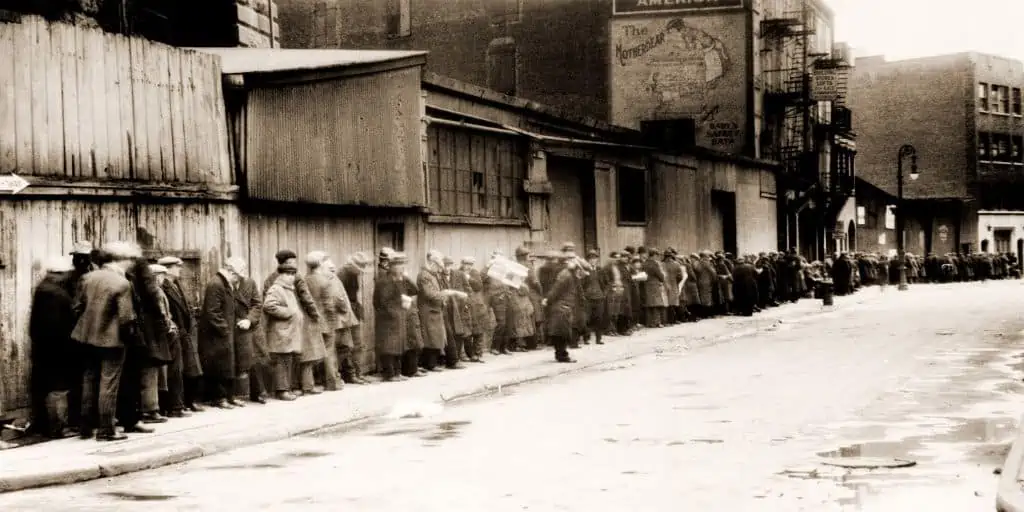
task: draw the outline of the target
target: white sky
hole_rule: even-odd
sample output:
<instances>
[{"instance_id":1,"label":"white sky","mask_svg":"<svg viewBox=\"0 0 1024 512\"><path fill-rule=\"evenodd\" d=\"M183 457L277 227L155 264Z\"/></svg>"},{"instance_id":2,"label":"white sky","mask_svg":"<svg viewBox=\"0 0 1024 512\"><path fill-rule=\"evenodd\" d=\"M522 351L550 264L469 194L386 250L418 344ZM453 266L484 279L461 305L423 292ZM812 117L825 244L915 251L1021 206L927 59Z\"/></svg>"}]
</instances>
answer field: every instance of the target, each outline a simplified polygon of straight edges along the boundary
<instances>
[{"instance_id":1,"label":"white sky","mask_svg":"<svg viewBox=\"0 0 1024 512\"><path fill-rule=\"evenodd\" d=\"M836 16L835 41L850 43L856 56L884 54L890 60L966 51L977 51L1024 60L1024 0L825 0L826 4L832 7Z\"/></svg>"}]
</instances>

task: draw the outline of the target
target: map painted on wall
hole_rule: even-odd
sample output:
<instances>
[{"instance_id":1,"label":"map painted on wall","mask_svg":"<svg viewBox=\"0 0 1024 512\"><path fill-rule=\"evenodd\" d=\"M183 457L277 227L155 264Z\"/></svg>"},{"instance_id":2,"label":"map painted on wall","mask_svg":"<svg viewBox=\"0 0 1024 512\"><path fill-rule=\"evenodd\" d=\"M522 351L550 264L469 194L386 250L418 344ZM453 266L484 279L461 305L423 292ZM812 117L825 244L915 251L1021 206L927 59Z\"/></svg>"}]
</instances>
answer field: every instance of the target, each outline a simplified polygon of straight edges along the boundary
<instances>
[{"instance_id":1,"label":"map painted on wall","mask_svg":"<svg viewBox=\"0 0 1024 512\"><path fill-rule=\"evenodd\" d=\"M722 151L741 152L745 142L746 100L744 18L741 13L645 20L617 20L612 22L611 118L614 123L639 128L640 121L691 118L697 122L697 144Z\"/></svg>"}]
</instances>

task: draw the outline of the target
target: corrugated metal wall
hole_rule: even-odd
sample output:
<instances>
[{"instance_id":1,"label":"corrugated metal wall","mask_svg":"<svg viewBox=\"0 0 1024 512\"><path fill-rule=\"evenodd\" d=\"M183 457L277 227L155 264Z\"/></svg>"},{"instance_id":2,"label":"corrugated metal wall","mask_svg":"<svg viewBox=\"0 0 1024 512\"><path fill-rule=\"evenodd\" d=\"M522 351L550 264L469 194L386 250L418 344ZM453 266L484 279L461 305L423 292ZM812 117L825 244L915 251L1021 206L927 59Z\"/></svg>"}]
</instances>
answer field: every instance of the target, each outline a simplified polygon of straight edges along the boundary
<instances>
[{"instance_id":1,"label":"corrugated metal wall","mask_svg":"<svg viewBox=\"0 0 1024 512\"><path fill-rule=\"evenodd\" d=\"M268 200L379 206L426 206L426 197L421 153L420 88L420 67L413 67L395 71L341 78L334 80L252 90L248 99L246 154L245 162L250 198Z\"/></svg>"},{"instance_id":2,"label":"corrugated metal wall","mask_svg":"<svg viewBox=\"0 0 1024 512\"><path fill-rule=\"evenodd\" d=\"M33 290L42 275L41 264L45 258L69 254L76 240L89 240L97 245L116 240L136 240L146 248L156 251L196 251L199 255L199 273L203 282L213 275L225 255L246 247L246 236L237 228L240 224L236 207L229 204L200 205L196 204L157 205L70 200L19 200L0 202L0 258L4 266L0 269L0 415L28 406L29 360L29 342L27 326Z\"/></svg>"}]
</instances>

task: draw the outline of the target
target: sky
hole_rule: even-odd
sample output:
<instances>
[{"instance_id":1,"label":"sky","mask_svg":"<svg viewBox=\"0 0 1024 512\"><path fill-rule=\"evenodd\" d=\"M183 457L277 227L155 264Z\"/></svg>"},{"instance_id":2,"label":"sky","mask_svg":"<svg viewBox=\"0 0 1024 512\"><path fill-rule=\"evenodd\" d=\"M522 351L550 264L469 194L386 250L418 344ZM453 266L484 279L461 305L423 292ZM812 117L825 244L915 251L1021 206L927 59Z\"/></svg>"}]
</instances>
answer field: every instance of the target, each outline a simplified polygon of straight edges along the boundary
<instances>
[{"instance_id":1,"label":"sky","mask_svg":"<svg viewBox=\"0 0 1024 512\"><path fill-rule=\"evenodd\" d=\"M850 43L856 56L883 54L889 60L968 51L976 51L1024 60L1024 0L824 0L836 13L835 41Z\"/></svg>"}]
</instances>

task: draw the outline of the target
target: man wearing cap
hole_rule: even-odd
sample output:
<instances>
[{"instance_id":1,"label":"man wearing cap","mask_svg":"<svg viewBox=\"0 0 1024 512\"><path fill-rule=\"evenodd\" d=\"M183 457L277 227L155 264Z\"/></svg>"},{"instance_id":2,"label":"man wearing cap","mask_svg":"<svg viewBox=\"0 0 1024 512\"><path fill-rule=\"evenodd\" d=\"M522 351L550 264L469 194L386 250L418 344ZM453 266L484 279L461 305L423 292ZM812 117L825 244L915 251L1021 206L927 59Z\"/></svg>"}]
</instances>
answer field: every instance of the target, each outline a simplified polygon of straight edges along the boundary
<instances>
[{"instance_id":1,"label":"man wearing cap","mask_svg":"<svg viewBox=\"0 0 1024 512\"><path fill-rule=\"evenodd\" d=\"M133 307L131 285L124 273L134 264L134 258L141 257L141 251L136 245L125 242L112 242L105 247L106 261L101 261L101 268L83 276L74 304L78 319L71 338L84 345L85 358L82 386L82 411L80 433L83 438L90 438L98 428L97 440L119 440L127 437L115 429L118 398L126 347L137 346L135 327L136 313ZM136 424L124 425L126 433L143 430Z\"/></svg>"},{"instance_id":2,"label":"man wearing cap","mask_svg":"<svg viewBox=\"0 0 1024 512\"><path fill-rule=\"evenodd\" d=\"M445 349L447 344L447 332L445 318L445 302L450 293L446 293L446 288L443 283L443 257L439 251L432 250L427 253L425 262L417 277L416 285L418 289L417 304L423 340L422 367L428 371L439 371L438 365L442 353Z\"/></svg>"},{"instance_id":3,"label":"man wearing cap","mask_svg":"<svg viewBox=\"0 0 1024 512\"><path fill-rule=\"evenodd\" d=\"M365 321L364 310L360 292L361 278L372 262L364 252L357 252L349 257L347 262L342 267L338 274L349 300L355 321L349 328L352 345L346 357L339 360L341 374L345 382L353 384L366 384L370 382L363 378L361 368L364 346L362 323Z\"/></svg>"},{"instance_id":4,"label":"man wearing cap","mask_svg":"<svg viewBox=\"0 0 1024 512\"><path fill-rule=\"evenodd\" d=\"M620 268L619 261L620 255L619 251L613 251L608 254L609 260L600 270L607 284L605 303L605 312L607 321L607 325L605 331L605 335L610 336L616 336L624 302L625 286L624 275Z\"/></svg>"},{"instance_id":5,"label":"man wearing cap","mask_svg":"<svg viewBox=\"0 0 1024 512\"><path fill-rule=\"evenodd\" d=\"M266 403L270 357L266 344L265 330L262 324L263 314L263 295L257 284L249 275L247 265L245 271L240 273L235 286L236 316L235 341L235 355L237 376L235 394L240 397L246 397L252 402L262 404ZM236 399L233 404L240 407L245 403Z\"/></svg>"},{"instance_id":6,"label":"man wearing cap","mask_svg":"<svg viewBox=\"0 0 1024 512\"><path fill-rule=\"evenodd\" d=\"M324 386L327 391L335 391L341 389L344 384L341 378L337 357L336 334L341 316L348 312L342 298L344 291L340 281L334 277L330 271L331 265L328 255L322 251L314 251L307 254L306 261L309 272L306 277L309 288L321 315L319 326L319 335L325 350L324 359Z\"/></svg>"},{"instance_id":7,"label":"man wearing cap","mask_svg":"<svg viewBox=\"0 0 1024 512\"><path fill-rule=\"evenodd\" d=\"M491 261L485 266L483 277L484 294L493 313L495 321L492 333L490 351L493 355L508 354L507 345L509 333L509 317L508 312L512 298L510 288L499 280L492 277L488 274L494 260L497 256L501 256L500 252L495 251L492 255Z\"/></svg>"},{"instance_id":8,"label":"man wearing cap","mask_svg":"<svg viewBox=\"0 0 1024 512\"><path fill-rule=\"evenodd\" d=\"M507 349L512 352L530 349L536 349L536 330L533 307L528 286L525 282L518 288L510 289L510 296L508 314L508 338ZM530 252L528 248L521 246L515 250L515 258L517 263L529 268L530 264L529 260Z\"/></svg>"},{"instance_id":9,"label":"man wearing cap","mask_svg":"<svg viewBox=\"0 0 1024 512\"><path fill-rule=\"evenodd\" d=\"M236 258L228 258L214 277L206 286L201 312L198 323L198 346L204 371L206 397L212 406L224 409L233 409L235 377L237 377L235 355L235 329L238 322L234 289L242 270L243 262Z\"/></svg>"},{"instance_id":10,"label":"man wearing cap","mask_svg":"<svg viewBox=\"0 0 1024 512\"><path fill-rule=\"evenodd\" d=\"M667 303L665 311L665 324L672 325L678 323L682 320L682 316L680 308L680 285L682 281L683 270L681 265L676 258L676 250L670 247L666 249L663 261L663 265L665 273L665 286L667 298Z\"/></svg>"},{"instance_id":11,"label":"man wearing cap","mask_svg":"<svg viewBox=\"0 0 1024 512\"><path fill-rule=\"evenodd\" d=\"M191 299L184 290L180 281L183 262L180 258L173 256L166 256L159 259L157 263L167 268L167 276L161 286L168 301L168 308L172 321L177 327L176 335L171 338L172 361L167 370L167 382L168 388L167 403L164 407L169 417L184 417L188 415L186 409L193 412L200 411L202 368L193 331L195 325L194 310Z\"/></svg>"},{"instance_id":12,"label":"man wearing cap","mask_svg":"<svg viewBox=\"0 0 1024 512\"><path fill-rule=\"evenodd\" d=\"M73 268L71 257L56 257L44 262L45 275L34 291L29 322L29 332L31 343L31 423L33 432L53 438L62 438L68 424L69 389L81 387L81 379L75 382L76 372L72 370L77 364L77 355L70 335L75 326L73 299L67 284Z\"/></svg>"},{"instance_id":13,"label":"man wearing cap","mask_svg":"<svg viewBox=\"0 0 1024 512\"><path fill-rule=\"evenodd\" d=\"M463 293L450 296L445 299L445 329L446 333L445 362L446 367L450 369L462 369L461 361L467 340L472 336L471 313L469 309L468 296L470 290L464 273L455 268L455 261L446 255L443 259L443 268L439 275L443 289L458 291Z\"/></svg>"},{"instance_id":14,"label":"man wearing cap","mask_svg":"<svg viewBox=\"0 0 1024 512\"><path fill-rule=\"evenodd\" d=\"M472 337L465 347L465 352L470 362L479 363L483 362L483 349L489 341L489 336L493 333L494 316L483 294L483 278L479 270L475 268L476 261L474 257L467 256L462 259L460 270L466 274L470 291L469 296L470 311L472 318Z\"/></svg>"},{"instance_id":15,"label":"man wearing cap","mask_svg":"<svg viewBox=\"0 0 1024 512\"><path fill-rule=\"evenodd\" d=\"M404 254L391 254L387 259L384 271L378 273L375 279L372 302L375 313L375 349L384 381L401 381L406 379L401 373L402 360L407 340L407 311L411 304L411 298L406 295L406 285L403 273L407 259Z\"/></svg>"},{"instance_id":16,"label":"man wearing cap","mask_svg":"<svg viewBox=\"0 0 1024 512\"><path fill-rule=\"evenodd\" d=\"M547 292L544 300L547 335L555 351L556 362L567 363L576 362L569 355L568 348L577 338L575 314L579 311L579 306L582 301L579 268L575 259L564 253L558 257L563 261L565 267L558 275L554 283Z\"/></svg>"},{"instance_id":17,"label":"man wearing cap","mask_svg":"<svg viewBox=\"0 0 1024 512\"><path fill-rule=\"evenodd\" d=\"M660 251L655 248L648 249L648 257L645 262L643 270L648 275L645 284L645 307L646 311L645 326L655 328L662 327L664 323L665 309L667 305L666 277L662 263L659 259Z\"/></svg>"},{"instance_id":18,"label":"man wearing cap","mask_svg":"<svg viewBox=\"0 0 1024 512\"><path fill-rule=\"evenodd\" d=\"M595 339L595 344L603 345L602 337L606 330L608 322L607 309L607 297L611 288L608 275L600 266L600 256L598 251L590 250L586 253L587 261L592 269L583 279L582 287L584 292L585 314L586 319L585 324L586 331L583 343L588 344L592 334Z\"/></svg>"}]
</instances>

